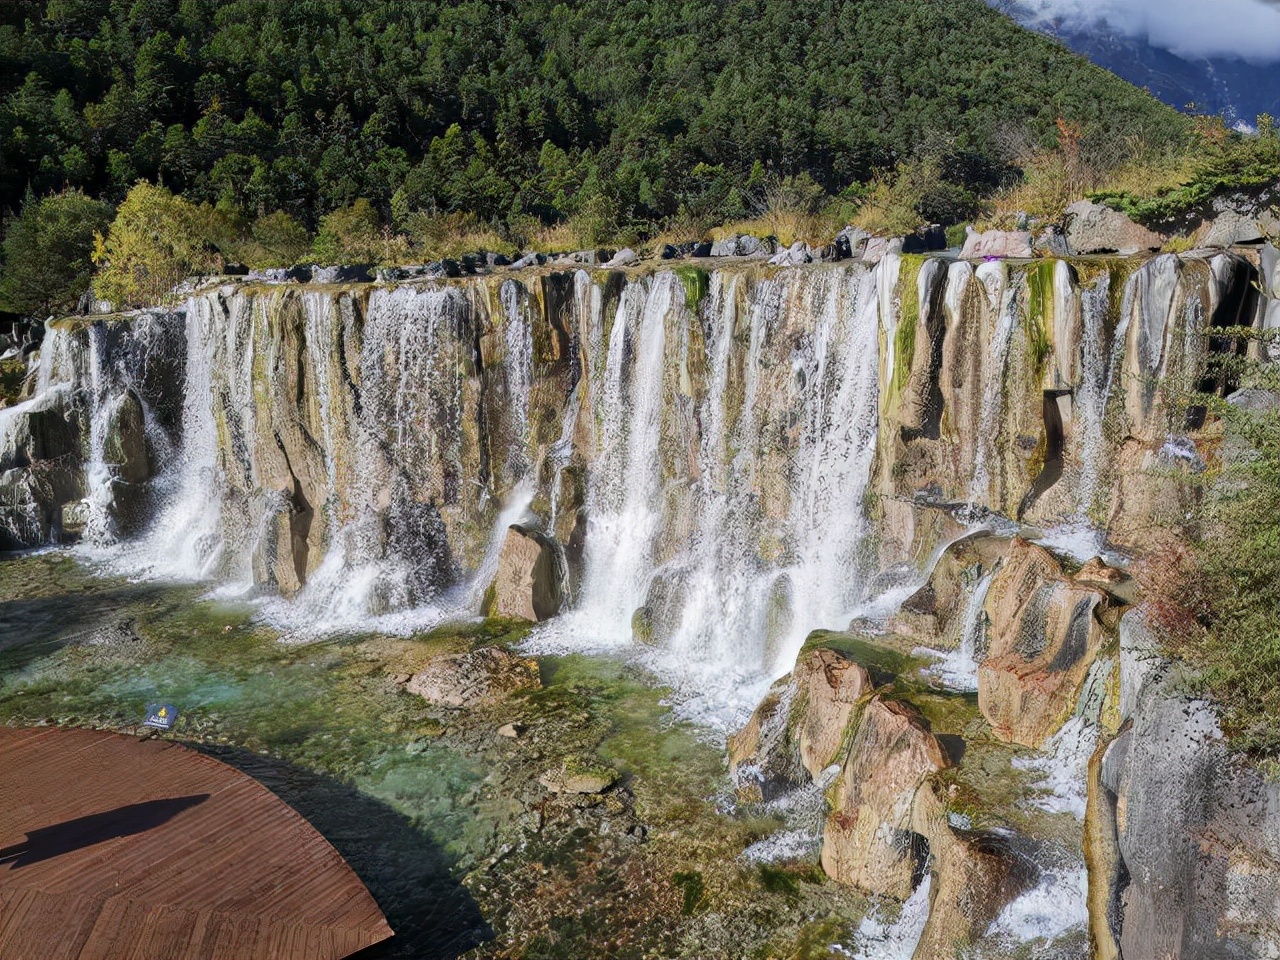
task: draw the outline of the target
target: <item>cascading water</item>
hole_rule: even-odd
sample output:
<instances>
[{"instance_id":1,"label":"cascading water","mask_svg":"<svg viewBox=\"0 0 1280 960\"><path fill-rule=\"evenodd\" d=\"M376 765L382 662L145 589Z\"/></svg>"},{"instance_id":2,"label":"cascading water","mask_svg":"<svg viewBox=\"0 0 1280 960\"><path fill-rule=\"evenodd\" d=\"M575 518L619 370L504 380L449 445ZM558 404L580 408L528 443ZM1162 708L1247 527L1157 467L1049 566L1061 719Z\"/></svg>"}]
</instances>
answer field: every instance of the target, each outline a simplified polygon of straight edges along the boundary
<instances>
[{"instance_id":1,"label":"cascading water","mask_svg":"<svg viewBox=\"0 0 1280 960\"><path fill-rule=\"evenodd\" d=\"M1081 470L1076 498L1077 512L1086 518L1093 510L1095 499L1103 469L1106 449L1103 427L1109 392L1109 373L1105 340L1105 325L1110 299L1110 274L1104 272L1095 284L1081 291L1081 351L1080 384L1075 393L1073 405L1073 435Z\"/></svg>"},{"instance_id":2,"label":"cascading water","mask_svg":"<svg viewBox=\"0 0 1280 960\"><path fill-rule=\"evenodd\" d=\"M533 378L533 355L532 328L527 312L527 297L521 284L508 280L501 286L500 296L505 313L504 335L505 347L503 359L511 421L512 446L509 455L509 470L514 477L522 476L528 468L528 459L525 444L529 431L529 395Z\"/></svg>"},{"instance_id":3,"label":"cascading water","mask_svg":"<svg viewBox=\"0 0 1280 960\"><path fill-rule=\"evenodd\" d=\"M216 493L223 488L218 465L218 438L211 405L214 397L213 376L218 340L224 329L207 298L191 298L186 305L186 381L182 411L182 443L180 453L156 482L162 507L144 535L123 548L111 561L118 569L156 578L183 580L208 580L220 572L225 551L221 528L221 499Z\"/></svg>"},{"instance_id":4,"label":"cascading water","mask_svg":"<svg viewBox=\"0 0 1280 960\"><path fill-rule=\"evenodd\" d=\"M986 630L986 617L984 605L994 575L994 571L987 571L978 580L970 593L961 621L960 643L956 650L947 652L935 651L928 648L917 648L916 652L940 657L940 661L930 667L928 672L945 686L963 692L976 692L978 688L978 669L977 652L982 643Z\"/></svg>"},{"instance_id":5,"label":"cascading water","mask_svg":"<svg viewBox=\"0 0 1280 960\"><path fill-rule=\"evenodd\" d=\"M666 325L669 312L683 309L683 292L673 274L666 274L628 286L622 295L610 334L604 380L592 398L600 433L600 450L590 478L587 499L589 522L581 599L576 619L599 640L622 643L630 638L632 613L643 604L652 568L653 542L660 525L660 440Z\"/></svg>"}]
</instances>

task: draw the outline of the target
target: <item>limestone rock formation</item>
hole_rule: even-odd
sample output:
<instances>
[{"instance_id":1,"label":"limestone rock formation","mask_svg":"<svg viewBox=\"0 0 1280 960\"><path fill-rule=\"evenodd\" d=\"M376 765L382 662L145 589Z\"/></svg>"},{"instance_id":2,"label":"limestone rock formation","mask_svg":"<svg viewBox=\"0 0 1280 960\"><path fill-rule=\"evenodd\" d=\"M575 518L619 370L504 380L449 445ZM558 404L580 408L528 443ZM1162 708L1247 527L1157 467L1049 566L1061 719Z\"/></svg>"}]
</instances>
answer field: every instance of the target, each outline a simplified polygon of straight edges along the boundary
<instances>
[{"instance_id":1,"label":"limestone rock formation","mask_svg":"<svg viewBox=\"0 0 1280 960\"><path fill-rule=\"evenodd\" d=\"M875 696L854 717L846 751L841 758L842 769L831 792L831 812L824 825L821 860L824 871L834 879L871 893L905 899L910 893L924 853L911 826L911 815L916 793L928 776L949 766L947 755L920 715L911 705Z\"/></svg>"},{"instance_id":2,"label":"limestone rock formation","mask_svg":"<svg viewBox=\"0 0 1280 960\"><path fill-rule=\"evenodd\" d=\"M1148 679L1130 725L1117 736L1094 769L1097 780L1092 790L1089 819L1101 841L1096 845L1093 871L1101 890L1109 893L1105 911L1107 927L1124 957L1155 957L1179 960L1268 956L1280 948L1280 786L1231 758L1210 705L1178 694L1176 676L1164 669Z\"/></svg>"},{"instance_id":3,"label":"limestone rock formation","mask_svg":"<svg viewBox=\"0 0 1280 960\"><path fill-rule=\"evenodd\" d=\"M927 841L935 883L932 890L929 915L913 955L921 960L945 960L966 956L966 949L983 936L1002 908L1034 881L1034 872L1027 860L1013 848L1013 836L1007 831L963 829L952 825L947 809L944 786L931 780L918 789L912 809L911 829Z\"/></svg>"},{"instance_id":4,"label":"limestone rock formation","mask_svg":"<svg viewBox=\"0 0 1280 960\"><path fill-rule=\"evenodd\" d=\"M949 545L938 559L925 584L909 596L890 620L888 626L891 631L908 636L920 643L936 647L947 643L957 635L964 610L966 594L972 589L977 578L990 571L1005 553L1010 540L983 531L964 536Z\"/></svg>"},{"instance_id":5,"label":"limestone rock formation","mask_svg":"<svg viewBox=\"0 0 1280 960\"><path fill-rule=\"evenodd\" d=\"M1163 242L1160 235L1136 223L1123 214L1108 207L1084 199L1067 206L1065 232L1070 251L1076 255L1102 253L1118 253L1123 256L1160 248Z\"/></svg>"},{"instance_id":6,"label":"limestone rock formation","mask_svg":"<svg viewBox=\"0 0 1280 960\"><path fill-rule=\"evenodd\" d=\"M564 584L559 549L552 539L533 529L513 524L509 529L500 551L497 571L485 609L487 615L511 617L536 622L545 620L559 613L564 599Z\"/></svg>"},{"instance_id":7,"label":"limestone rock formation","mask_svg":"<svg viewBox=\"0 0 1280 960\"><path fill-rule=\"evenodd\" d=\"M1069 716L1092 661L1110 638L1113 630L1107 624L1113 601L1104 590L1069 578L1058 559L1044 548L1015 537L1005 560L989 589L984 606L990 623L990 651L979 667L979 705L999 737L1038 748Z\"/></svg>"},{"instance_id":8,"label":"limestone rock formation","mask_svg":"<svg viewBox=\"0 0 1280 960\"><path fill-rule=\"evenodd\" d=\"M497 647L484 647L467 653L447 655L435 658L422 670L409 679L406 689L435 705L452 708L466 708L489 705L520 691L541 688L541 680L536 659L523 657Z\"/></svg>"},{"instance_id":9,"label":"limestone rock formation","mask_svg":"<svg viewBox=\"0 0 1280 960\"><path fill-rule=\"evenodd\" d=\"M867 669L832 649L819 647L802 652L791 675L780 680L753 713L746 726L729 740L730 770L747 791L757 790L764 800L807 779L815 779L837 759L847 726L860 700L872 691L873 685Z\"/></svg>"},{"instance_id":10,"label":"limestone rock formation","mask_svg":"<svg viewBox=\"0 0 1280 960\"><path fill-rule=\"evenodd\" d=\"M991 230L983 232L976 231L971 227L966 227L966 238L960 256L966 259L981 259L987 257L1009 257L1028 258L1033 255L1031 234L1027 231L1007 231Z\"/></svg>"}]
</instances>

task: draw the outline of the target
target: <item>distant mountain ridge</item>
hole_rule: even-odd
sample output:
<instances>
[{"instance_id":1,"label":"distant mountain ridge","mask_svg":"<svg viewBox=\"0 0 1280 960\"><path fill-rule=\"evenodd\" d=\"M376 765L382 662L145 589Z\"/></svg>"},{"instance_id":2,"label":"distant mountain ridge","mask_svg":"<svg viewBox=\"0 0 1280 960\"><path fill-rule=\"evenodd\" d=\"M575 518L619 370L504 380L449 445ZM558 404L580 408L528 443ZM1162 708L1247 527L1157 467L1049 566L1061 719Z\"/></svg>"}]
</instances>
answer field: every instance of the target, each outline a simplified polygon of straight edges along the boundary
<instances>
[{"instance_id":1,"label":"distant mountain ridge","mask_svg":"<svg viewBox=\"0 0 1280 960\"><path fill-rule=\"evenodd\" d=\"M1146 89L1163 102L1187 113L1222 115L1230 125L1252 127L1258 114L1280 115L1280 64L1258 64L1227 57L1187 58L1153 44L1146 38L1125 35L1100 18L1087 28L1077 19L1051 18L1022 0L987 0L993 6L1023 26L1059 40L1064 46L1137 86Z\"/></svg>"}]
</instances>

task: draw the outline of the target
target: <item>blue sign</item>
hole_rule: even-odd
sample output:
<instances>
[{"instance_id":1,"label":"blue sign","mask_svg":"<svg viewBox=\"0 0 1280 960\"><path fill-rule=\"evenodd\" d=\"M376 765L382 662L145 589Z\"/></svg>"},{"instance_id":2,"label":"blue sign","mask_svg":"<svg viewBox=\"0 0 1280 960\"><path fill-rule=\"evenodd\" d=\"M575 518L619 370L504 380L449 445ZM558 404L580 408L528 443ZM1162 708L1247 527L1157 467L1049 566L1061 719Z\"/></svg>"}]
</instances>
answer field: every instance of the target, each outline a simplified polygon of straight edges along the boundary
<instances>
[{"instance_id":1,"label":"blue sign","mask_svg":"<svg viewBox=\"0 0 1280 960\"><path fill-rule=\"evenodd\" d=\"M147 704L146 713L142 726L165 730L171 730L176 723L179 715L177 707L171 704Z\"/></svg>"}]
</instances>

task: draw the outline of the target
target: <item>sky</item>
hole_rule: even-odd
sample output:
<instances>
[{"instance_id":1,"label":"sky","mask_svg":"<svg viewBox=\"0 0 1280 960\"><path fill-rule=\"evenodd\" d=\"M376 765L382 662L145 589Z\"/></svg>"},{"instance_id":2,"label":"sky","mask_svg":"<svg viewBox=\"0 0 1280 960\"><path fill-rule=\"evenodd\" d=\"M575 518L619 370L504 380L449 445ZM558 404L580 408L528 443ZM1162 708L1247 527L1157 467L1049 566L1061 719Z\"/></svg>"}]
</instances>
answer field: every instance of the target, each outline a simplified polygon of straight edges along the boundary
<instances>
[{"instance_id":1,"label":"sky","mask_svg":"<svg viewBox=\"0 0 1280 960\"><path fill-rule=\"evenodd\" d=\"M1280 62L1280 0L1016 0L1016 5L1050 20L1059 20L1069 27L1086 27L1104 19L1116 32L1133 37L1146 36L1151 44L1185 58L1232 57L1259 64Z\"/></svg>"}]
</instances>

